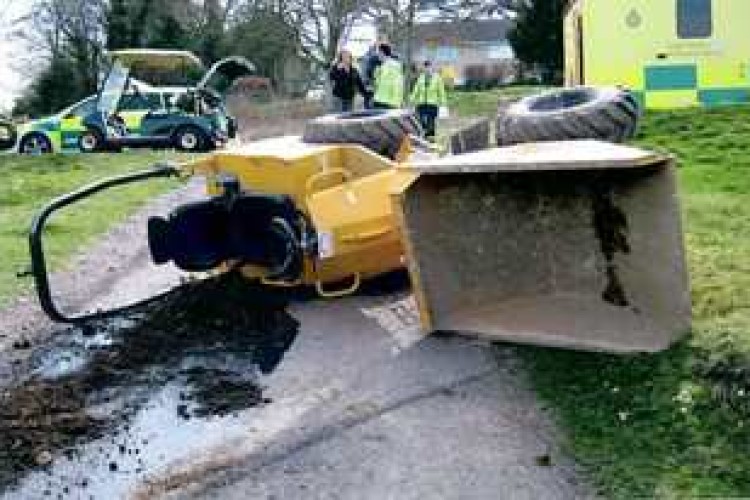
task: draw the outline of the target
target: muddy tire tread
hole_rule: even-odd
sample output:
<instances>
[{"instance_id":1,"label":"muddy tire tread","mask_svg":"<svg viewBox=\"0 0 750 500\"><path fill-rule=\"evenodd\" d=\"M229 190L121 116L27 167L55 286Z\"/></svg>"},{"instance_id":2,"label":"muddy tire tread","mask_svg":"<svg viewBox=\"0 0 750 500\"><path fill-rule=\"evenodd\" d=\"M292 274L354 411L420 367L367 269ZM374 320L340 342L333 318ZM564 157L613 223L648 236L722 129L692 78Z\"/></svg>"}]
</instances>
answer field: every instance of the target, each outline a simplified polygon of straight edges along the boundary
<instances>
[{"instance_id":1,"label":"muddy tire tread","mask_svg":"<svg viewBox=\"0 0 750 500\"><path fill-rule=\"evenodd\" d=\"M531 105L538 96L525 99L518 104L498 114L496 121L496 143L501 146L529 142L577 139L597 139L620 143L632 138L636 132L641 113L639 106L635 98L628 91L616 89L592 89L592 97L582 104L546 111L534 111ZM556 92L575 91L580 89L564 89Z\"/></svg>"},{"instance_id":2,"label":"muddy tire tread","mask_svg":"<svg viewBox=\"0 0 750 500\"><path fill-rule=\"evenodd\" d=\"M338 115L331 115L312 120L306 126L303 135L303 142L317 144L323 143L338 144L359 144L368 149L386 157L393 158L397 154L404 136L412 134L421 135L421 129L418 125L417 119L412 113L405 110L396 110L381 114L360 118L356 117L342 118Z\"/></svg>"}]
</instances>

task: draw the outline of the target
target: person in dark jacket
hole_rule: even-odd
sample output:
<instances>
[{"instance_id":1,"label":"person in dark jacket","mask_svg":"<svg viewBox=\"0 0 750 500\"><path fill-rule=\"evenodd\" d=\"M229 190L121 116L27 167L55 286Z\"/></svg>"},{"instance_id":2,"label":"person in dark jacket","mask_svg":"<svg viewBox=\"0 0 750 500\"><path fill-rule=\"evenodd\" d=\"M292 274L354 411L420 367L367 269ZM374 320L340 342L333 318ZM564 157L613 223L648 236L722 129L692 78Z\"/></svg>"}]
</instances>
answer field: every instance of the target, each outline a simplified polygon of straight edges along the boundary
<instances>
[{"instance_id":1,"label":"person in dark jacket","mask_svg":"<svg viewBox=\"0 0 750 500\"><path fill-rule=\"evenodd\" d=\"M380 50L380 46L389 42L385 36L379 36L377 39L364 55L361 60L361 75L365 89L364 100L364 105L365 109L371 109L374 107L375 79L376 71L383 61Z\"/></svg>"},{"instance_id":2,"label":"person in dark jacket","mask_svg":"<svg viewBox=\"0 0 750 500\"><path fill-rule=\"evenodd\" d=\"M358 92L364 96L366 91L358 70L353 65L353 61L351 53L346 50L341 50L329 73L329 77L332 84L332 92L334 100L334 111L339 112L347 112L353 109L354 98Z\"/></svg>"}]
</instances>

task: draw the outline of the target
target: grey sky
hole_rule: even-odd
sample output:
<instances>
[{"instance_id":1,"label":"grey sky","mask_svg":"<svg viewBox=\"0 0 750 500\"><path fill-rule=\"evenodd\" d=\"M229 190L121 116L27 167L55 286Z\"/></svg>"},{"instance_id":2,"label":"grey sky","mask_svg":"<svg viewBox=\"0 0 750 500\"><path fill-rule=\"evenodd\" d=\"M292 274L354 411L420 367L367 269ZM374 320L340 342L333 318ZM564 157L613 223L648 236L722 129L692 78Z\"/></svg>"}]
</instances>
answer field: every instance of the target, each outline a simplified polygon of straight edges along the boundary
<instances>
[{"instance_id":1,"label":"grey sky","mask_svg":"<svg viewBox=\"0 0 750 500\"><path fill-rule=\"evenodd\" d=\"M14 57L23 49L23 45L10 37L11 26L13 22L27 14L30 10L33 0L5 0L3 7L0 11L0 110L6 110L12 106L13 99L18 95L23 88L23 79L13 65Z\"/></svg>"}]
</instances>

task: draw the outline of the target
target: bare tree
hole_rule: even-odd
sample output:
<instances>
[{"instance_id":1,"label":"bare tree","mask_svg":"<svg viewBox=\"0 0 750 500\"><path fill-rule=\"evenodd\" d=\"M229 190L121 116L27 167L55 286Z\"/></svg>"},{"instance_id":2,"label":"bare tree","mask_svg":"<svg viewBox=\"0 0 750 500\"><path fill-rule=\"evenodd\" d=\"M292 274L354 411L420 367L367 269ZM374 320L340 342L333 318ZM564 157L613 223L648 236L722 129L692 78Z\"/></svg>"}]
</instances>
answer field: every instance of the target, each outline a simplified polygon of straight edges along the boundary
<instances>
[{"instance_id":1,"label":"bare tree","mask_svg":"<svg viewBox=\"0 0 750 500\"><path fill-rule=\"evenodd\" d=\"M441 18L447 21L462 20L468 20L486 16L501 17L512 17L527 0L435 0L427 3L439 12Z\"/></svg>"},{"instance_id":2,"label":"bare tree","mask_svg":"<svg viewBox=\"0 0 750 500\"><path fill-rule=\"evenodd\" d=\"M75 65L85 87L90 90L96 87L99 70L100 59L105 37L104 31L106 6L104 0L37 0L32 9L29 21L32 28L18 32L32 49L45 55L51 60L69 58Z\"/></svg>"},{"instance_id":3,"label":"bare tree","mask_svg":"<svg viewBox=\"0 0 750 500\"><path fill-rule=\"evenodd\" d=\"M412 79L415 28L420 11L430 9L436 13L435 20L449 22L457 22L470 20L488 16L498 17L513 17L515 13L527 0L376 0L370 3L368 14L377 21L378 27L403 49L403 59L405 67L405 81L407 85Z\"/></svg>"},{"instance_id":4,"label":"bare tree","mask_svg":"<svg viewBox=\"0 0 750 500\"><path fill-rule=\"evenodd\" d=\"M335 56L340 43L353 22L364 14L368 3L361 0L288 0L277 2L287 19L289 25L295 27L300 45L300 49L306 57L319 67L326 67Z\"/></svg>"}]
</instances>

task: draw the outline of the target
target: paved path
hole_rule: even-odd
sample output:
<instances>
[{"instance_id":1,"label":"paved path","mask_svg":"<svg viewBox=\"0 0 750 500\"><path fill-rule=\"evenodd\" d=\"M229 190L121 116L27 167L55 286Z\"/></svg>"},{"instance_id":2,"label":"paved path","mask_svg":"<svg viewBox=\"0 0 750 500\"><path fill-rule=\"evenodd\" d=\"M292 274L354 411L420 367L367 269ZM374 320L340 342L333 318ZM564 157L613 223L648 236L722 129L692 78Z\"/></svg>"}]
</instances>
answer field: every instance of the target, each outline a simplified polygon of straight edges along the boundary
<instances>
[{"instance_id":1,"label":"paved path","mask_svg":"<svg viewBox=\"0 0 750 500\"><path fill-rule=\"evenodd\" d=\"M228 423L210 421L199 429L213 429L191 437L189 424L158 426L166 441L185 443L165 456L163 466L131 479L123 476L121 487L110 490L112 497L152 498L156 497L249 499L393 499L578 498L589 494L569 461L558 452L556 433L524 380L524 370L511 352L459 337L430 337L410 346L410 339L392 336L362 310L382 304L387 298L365 296L329 302L310 302L295 304L289 312L301 322L301 331L278 370L263 380L272 404L244 411ZM18 334L30 335L40 328L39 314L34 303L21 303L16 311L28 310L28 315L5 314L1 320L0 352L8 349ZM126 272L115 270L103 289L117 293L161 286L175 277L128 267ZM124 241L136 239L128 231L143 230L144 211L101 243L93 255L111 256L110 246L123 253ZM97 268L100 260L94 257L83 262L84 268ZM539 465L548 454L552 466ZM30 477L31 486L41 481ZM159 202L174 202L168 196Z\"/></svg>"},{"instance_id":2,"label":"paved path","mask_svg":"<svg viewBox=\"0 0 750 500\"><path fill-rule=\"evenodd\" d=\"M458 337L431 337L407 349L360 312L380 299L362 297L333 302L296 305L290 312L301 321L301 333L279 369L269 378L267 394L275 402L263 408L251 410L246 416L247 432L185 461L171 471L139 489L144 499L161 494L176 498L269 499L395 499L576 498L587 495L570 463L558 453L553 430L524 381L522 368L512 353ZM552 466L539 465L540 458L551 454Z\"/></svg>"}]
</instances>

